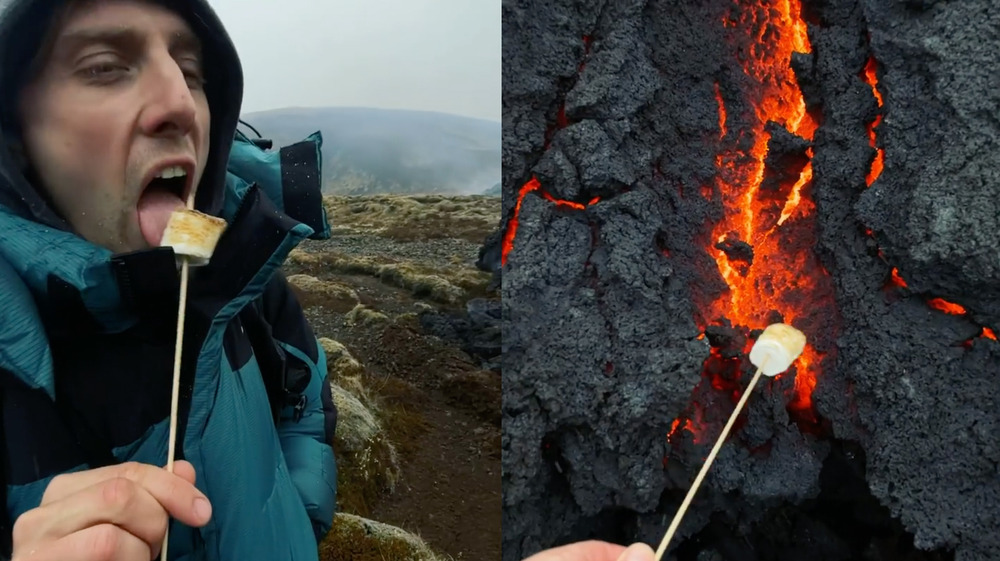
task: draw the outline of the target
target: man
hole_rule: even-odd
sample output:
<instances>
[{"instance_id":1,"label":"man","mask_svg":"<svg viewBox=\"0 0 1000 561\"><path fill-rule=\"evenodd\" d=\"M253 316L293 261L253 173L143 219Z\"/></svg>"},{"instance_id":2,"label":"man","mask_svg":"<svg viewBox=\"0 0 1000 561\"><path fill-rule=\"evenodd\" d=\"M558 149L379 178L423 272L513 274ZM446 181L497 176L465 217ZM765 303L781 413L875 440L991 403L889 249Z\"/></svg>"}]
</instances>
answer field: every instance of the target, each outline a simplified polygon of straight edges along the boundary
<instances>
[{"instance_id":1,"label":"man","mask_svg":"<svg viewBox=\"0 0 1000 561\"><path fill-rule=\"evenodd\" d=\"M263 152L236 132L242 94L242 75L235 49L214 13L203 0L11 0L0 7L0 211L0 462L6 482L6 537L13 560L144 560L157 558L169 524L169 558L179 560L316 560L318 539L330 528L335 505L336 469L330 444L336 413L329 395L324 356L278 268L298 241L329 234L319 195L319 137L274 152ZM179 285L174 250L158 247L169 216L192 192L198 210L226 218L228 226L207 266L192 269L186 310L175 474L165 471Z\"/></svg>"}]
</instances>

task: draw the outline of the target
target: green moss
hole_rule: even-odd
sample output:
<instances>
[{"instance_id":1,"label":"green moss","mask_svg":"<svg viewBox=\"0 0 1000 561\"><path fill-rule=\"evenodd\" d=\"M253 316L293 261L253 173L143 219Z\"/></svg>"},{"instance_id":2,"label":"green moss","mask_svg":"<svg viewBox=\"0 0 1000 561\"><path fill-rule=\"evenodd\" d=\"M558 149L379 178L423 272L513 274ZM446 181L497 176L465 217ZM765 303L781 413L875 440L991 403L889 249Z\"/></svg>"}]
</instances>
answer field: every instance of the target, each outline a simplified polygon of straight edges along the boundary
<instances>
[{"instance_id":1,"label":"green moss","mask_svg":"<svg viewBox=\"0 0 1000 561\"><path fill-rule=\"evenodd\" d=\"M335 384L331 384L332 396L338 411L338 422L333 445L338 461L338 506L340 511L362 515L369 515L372 503L382 494L393 492L400 473L399 461L395 447L388 438L378 416L378 408L369 403L363 403L360 397Z\"/></svg>"},{"instance_id":2,"label":"green moss","mask_svg":"<svg viewBox=\"0 0 1000 561\"><path fill-rule=\"evenodd\" d=\"M346 514L338 514L334 519L332 528L321 543L319 548L321 561L452 561L449 557L434 552L420 537L393 526Z\"/></svg>"},{"instance_id":3,"label":"green moss","mask_svg":"<svg viewBox=\"0 0 1000 561\"><path fill-rule=\"evenodd\" d=\"M345 319L349 325L373 325L385 322L388 322L388 316L361 304L359 304L346 314Z\"/></svg>"},{"instance_id":4,"label":"green moss","mask_svg":"<svg viewBox=\"0 0 1000 561\"><path fill-rule=\"evenodd\" d=\"M482 243L488 235L496 229L500 219L501 207L499 199L480 195L462 196L420 195L373 195L369 196L329 196L324 199L328 214L337 228L345 232L364 232L402 241L418 241L445 238L463 239L475 243Z\"/></svg>"}]
</instances>

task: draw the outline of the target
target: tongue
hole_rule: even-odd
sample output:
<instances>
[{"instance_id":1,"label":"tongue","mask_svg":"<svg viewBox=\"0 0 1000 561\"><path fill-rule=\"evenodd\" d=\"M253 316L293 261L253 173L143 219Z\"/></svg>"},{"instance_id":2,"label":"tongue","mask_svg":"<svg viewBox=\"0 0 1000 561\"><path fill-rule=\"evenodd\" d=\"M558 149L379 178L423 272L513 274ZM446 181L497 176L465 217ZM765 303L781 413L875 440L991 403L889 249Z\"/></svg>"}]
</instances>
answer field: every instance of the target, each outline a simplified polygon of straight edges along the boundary
<instances>
[{"instance_id":1,"label":"tongue","mask_svg":"<svg viewBox=\"0 0 1000 561\"><path fill-rule=\"evenodd\" d=\"M179 197L169 191L154 189L149 189L140 198L137 209L139 225L144 238L151 247L158 247L173 211L184 208L184 201Z\"/></svg>"}]
</instances>

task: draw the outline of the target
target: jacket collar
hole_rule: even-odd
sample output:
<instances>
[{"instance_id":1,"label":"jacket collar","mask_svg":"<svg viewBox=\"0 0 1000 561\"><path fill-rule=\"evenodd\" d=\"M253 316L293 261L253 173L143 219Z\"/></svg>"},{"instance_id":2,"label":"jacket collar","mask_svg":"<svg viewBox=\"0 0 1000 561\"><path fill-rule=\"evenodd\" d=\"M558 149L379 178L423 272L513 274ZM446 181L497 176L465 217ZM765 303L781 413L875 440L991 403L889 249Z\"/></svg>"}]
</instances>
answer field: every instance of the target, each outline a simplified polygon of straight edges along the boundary
<instances>
[{"instance_id":1,"label":"jacket collar","mask_svg":"<svg viewBox=\"0 0 1000 561\"><path fill-rule=\"evenodd\" d=\"M0 207L0 256L10 264L32 293L49 335L71 334L81 329L110 333L120 332L140 324L165 324L171 331L175 326L179 278L174 253L169 247L116 255L71 234L20 218ZM239 204L208 265L190 270L189 309L196 306L204 315L214 315L228 302L245 292L247 282L263 273L269 278L300 240L312 234L314 230L282 213L255 185L243 192ZM296 239L290 246L286 241L290 235Z\"/></svg>"}]
</instances>

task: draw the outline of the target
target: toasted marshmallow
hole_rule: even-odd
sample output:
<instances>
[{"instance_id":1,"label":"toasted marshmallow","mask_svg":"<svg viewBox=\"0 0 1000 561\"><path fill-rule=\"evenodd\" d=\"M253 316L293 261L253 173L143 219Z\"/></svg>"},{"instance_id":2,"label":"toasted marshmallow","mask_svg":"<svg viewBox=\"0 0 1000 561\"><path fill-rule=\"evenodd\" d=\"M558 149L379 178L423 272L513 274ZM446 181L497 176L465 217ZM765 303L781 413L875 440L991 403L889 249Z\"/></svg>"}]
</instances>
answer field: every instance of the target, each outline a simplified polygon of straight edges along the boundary
<instances>
[{"instance_id":1,"label":"toasted marshmallow","mask_svg":"<svg viewBox=\"0 0 1000 561\"><path fill-rule=\"evenodd\" d=\"M173 211L162 238L161 247L171 246L179 258L187 258L190 266L200 266L208 264L218 241L227 226L226 220L189 209Z\"/></svg>"},{"instance_id":2,"label":"toasted marshmallow","mask_svg":"<svg viewBox=\"0 0 1000 561\"><path fill-rule=\"evenodd\" d=\"M802 332L789 325L779 323L770 325L761 333L751 350L749 356L751 363L761 369L762 374L773 377L787 370L803 351L806 343L806 337Z\"/></svg>"}]
</instances>

